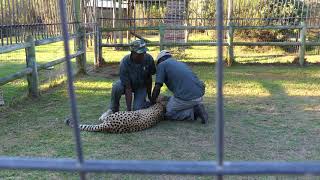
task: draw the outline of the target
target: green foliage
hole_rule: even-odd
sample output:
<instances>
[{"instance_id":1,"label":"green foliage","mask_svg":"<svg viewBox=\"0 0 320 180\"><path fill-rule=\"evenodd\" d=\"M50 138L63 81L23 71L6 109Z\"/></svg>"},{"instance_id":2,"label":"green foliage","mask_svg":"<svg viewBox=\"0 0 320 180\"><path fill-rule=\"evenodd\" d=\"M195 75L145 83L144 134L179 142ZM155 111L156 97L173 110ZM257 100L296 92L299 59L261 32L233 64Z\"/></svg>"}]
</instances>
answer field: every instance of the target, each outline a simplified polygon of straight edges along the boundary
<instances>
[{"instance_id":1,"label":"green foliage","mask_svg":"<svg viewBox=\"0 0 320 180\"><path fill-rule=\"evenodd\" d=\"M303 2L299 0L297 1L286 1L273 0L269 1L266 1L266 4L261 3L256 10L254 8L253 18L260 18L264 19L255 25L265 26L286 25L299 25L303 20L304 22L307 12L307 5L302 6ZM298 30L290 29L283 29L279 30L247 30L241 31L237 33L241 38L250 39L257 42L276 41L287 41L291 38L295 38L298 36L293 36L298 33ZM292 49L285 48L284 51L291 51Z\"/></svg>"},{"instance_id":2,"label":"green foliage","mask_svg":"<svg viewBox=\"0 0 320 180\"><path fill-rule=\"evenodd\" d=\"M305 19L307 9L306 5L301 7L301 5L303 2L299 0L294 2L288 1L283 2L275 0L270 0L272 1L268 1L268 4L261 5L261 8L259 8L262 14L263 14L263 18L267 19L267 25L299 25L302 20Z\"/></svg>"}]
</instances>

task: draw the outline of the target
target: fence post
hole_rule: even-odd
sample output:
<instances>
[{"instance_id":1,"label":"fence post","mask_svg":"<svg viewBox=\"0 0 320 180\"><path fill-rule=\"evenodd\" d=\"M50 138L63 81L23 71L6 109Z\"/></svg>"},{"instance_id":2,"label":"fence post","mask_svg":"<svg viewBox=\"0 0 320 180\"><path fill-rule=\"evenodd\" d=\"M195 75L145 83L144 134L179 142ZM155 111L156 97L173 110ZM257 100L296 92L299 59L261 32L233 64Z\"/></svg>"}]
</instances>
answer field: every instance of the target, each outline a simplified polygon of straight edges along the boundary
<instances>
[{"instance_id":1,"label":"fence post","mask_svg":"<svg viewBox=\"0 0 320 180\"><path fill-rule=\"evenodd\" d=\"M28 88L28 92L29 96L34 97L39 97L40 93L39 92L39 81L37 67L35 52L35 44L33 36L28 36L26 41L32 45L26 49L26 66L32 69L32 73L28 75L27 74Z\"/></svg>"},{"instance_id":2,"label":"fence post","mask_svg":"<svg viewBox=\"0 0 320 180\"><path fill-rule=\"evenodd\" d=\"M106 63L104 59L103 60L102 51L102 33L100 28L99 27L98 38L98 51L99 55L98 53L99 66L100 66Z\"/></svg>"},{"instance_id":3,"label":"fence post","mask_svg":"<svg viewBox=\"0 0 320 180\"><path fill-rule=\"evenodd\" d=\"M229 22L228 25L229 26L228 31L227 37L228 39L227 38L228 44L228 57L227 62L228 66L231 66L234 62L234 48L233 44L234 30L233 23L231 22Z\"/></svg>"},{"instance_id":4,"label":"fence post","mask_svg":"<svg viewBox=\"0 0 320 180\"><path fill-rule=\"evenodd\" d=\"M299 62L300 66L304 66L305 64L305 59L306 43L306 33L307 31L306 24L305 22L301 22L301 26L302 26L300 33L300 42L301 44L299 48Z\"/></svg>"},{"instance_id":5,"label":"fence post","mask_svg":"<svg viewBox=\"0 0 320 180\"><path fill-rule=\"evenodd\" d=\"M85 32L85 28L80 24L82 23L81 18L81 11L80 13L81 5L81 0L73 0L74 2L74 10L76 25L76 32L78 36L77 37L75 43L75 50L78 51L83 51L84 53L76 58L77 65L78 71L77 73L86 74L86 42L85 37L86 39Z\"/></svg>"},{"instance_id":6,"label":"fence post","mask_svg":"<svg viewBox=\"0 0 320 180\"><path fill-rule=\"evenodd\" d=\"M103 64L102 53L102 48L101 43L102 45L102 39L100 27L98 27L96 28L95 39L94 37L95 43L95 58L94 65L95 67L99 67Z\"/></svg>"},{"instance_id":7,"label":"fence post","mask_svg":"<svg viewBox=\"0 0 320 180\"><path fill-rule=\"evenodd\" d=\"M164 26L165 25L161 24L159 26L160 42L160 51L164 50L164 44L163 46L164 39L165 30L164 32Z\"/></svg>"},{"instance_id":8,"label":"fence post","mask_svg":"<svg viewBox=\"0 0 320 180\"><path fill-rule=\"evenodd\" d=\"M98 67L99 63L98 59L99 57L98 58L99 52L99 46L98 39L99 33L99 29L95 24L95 28L94 41L94 67Z\"/></svg>"}]
</instances>

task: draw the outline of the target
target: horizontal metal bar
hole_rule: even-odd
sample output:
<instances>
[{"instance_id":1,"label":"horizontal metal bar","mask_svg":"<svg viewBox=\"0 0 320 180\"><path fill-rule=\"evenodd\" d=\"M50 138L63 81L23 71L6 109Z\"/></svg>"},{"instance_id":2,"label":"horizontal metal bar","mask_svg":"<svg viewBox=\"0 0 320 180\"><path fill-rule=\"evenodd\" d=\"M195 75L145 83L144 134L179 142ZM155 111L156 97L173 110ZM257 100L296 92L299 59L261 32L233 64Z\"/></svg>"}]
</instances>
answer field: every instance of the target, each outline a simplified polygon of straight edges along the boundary
<instances>
[{"instance_id":1,"label":"horizontal metal bar","mask_svg":"<svg viewBox=\"0 0 320 180\"><path fill-rule=\"evenodd\" d=\"M58 25L62 24L58 22L56 23L41 23L25 24L15 24L9 25L11 24L4 25L0 25L0 28L6 28L21 27L28 27L37 26L52 25ZM76 22L69 22L71 23L67 23L70 24L76 24Z\"/></svg>"},{"instance_id":2,"label":"horizontal metal bar","mask_svg":"<svg viewBox=\"0 0 320 180\"><path fill-rule=\"evenodd\" d=\"M320 42L306 42L306 45L309 46L320 46Z\"/></svg>"},{"instance_id":3,"label":"horizontal metal bar","mask_svg":"<svg viewBox=\"0 0 320 180\"><path fill-rule=\"evenodd\" d=\"M52 43L58 42L63 40L63 37L61 36L57 37L49 38L38 40L36 40L35 43L36 46L49 44ZM78 35L76 34L72 34L74 35L70 35L70 39L76 38Z\"/></svg>"},{"instance_id":4,"label":"horizontal metal bar","mask_svg":"<svg viewBox=\"0 0 320 180\"><path fill-rule=\"evenodd\" d=\"M9 82L13 81L20 78L32 73L33 69L32 71L32 68L25 68L25 69L19 72L17 72L13 74L0 78L0 86L1 86L8 83Z\"/></svg>"},{"instance_id":5,"label":"horizontal metal bar","mask_svg":"<svg viewBox=\"0 0 320 180\"><path fill-rule=\"evenodd\" d=\"M4 46L0 46L0 54L6 53L18 50L27 48L31 46L31 44L29 43L20 43L18 44L8 45Z\"/></svg>"},{"instance_id":6,"label":"horizontal metal bar","mask_svg":"<svg viewBox=\"0 0 320 180\"><path fill-rule=\"evenodd\" d=\"M218 44L215 42L190 42L186 43L161 43L165 46L215 46ZM101 44L102 47L128 47L131 45L127 44ZM160 46L160 43L158 42L152 42L150 43L146 43L148 47L156 46ZM229 44L225 43L222 45L226 46Z\"/></svg>"},{"instance_id":7,"label":"horizontal metal bar","mask_svg":"<svg viewBox=\"0 0 320 180\"><path fill-rule=\"evenodd\" d=\"M302 27L301 25L297 25L295 26L233 26L234 29L250 30L252 29L259 30L263 30L274 29L278 30L287 29L301 29Z\"/></svg>"},{"instance_id":8,"label":"horizontal metal bar","mask_svg":"<svg viewBox=\"0 0 320 180\"><path fill-rule=\"evenodd\" d=\"M233 46L299 46L302 44L299 42L233 42ZM217 46L217 42L188 42L186 43L163 43L164 46ZM127 44L101 44L102 47L128 47L131 45ZM320 46L320 42L306 42L306 45L311 46ZM150 43L146 43L148 47L149 46L160 46L160 43L158 42L152 42ZM228 43L224 42L223 45L224 46L228 46Z\"/></svg>"},{"instance_id":9,"label":"horizontal metal bar","mask_svg":"<svg viewBox=\"0 0 320 180\"><path fill-rule=\"evenodd\" d=\"M38 71L44 69L46 69L55 65L62 63L66 61L66 58L61 58L56 60L43 64L37 66L38 70ZM83 54L85 53L82 51L78 51L77 53L70 55L70 57L71 59Z\"/></svg>"},{"instance_id":10,"label":"horizontal metal bar","mask_svg":"<svg viewBox=\"0 0 320 180\"><path fill-rule=\"evenodd\" d=\"M281 30L282 29L300 29L303 27L300 25L296 25L298 26L233 26L234 29L245 30L249 30L254 29L258 30L273 29ZM159 30L159 26L141 26L139 27L127 27L107 28L101 28L102 33L103 32L116 31L121 31L140 30ZM216 26L164 26L162 27L166 30L216 30ZM223 29L225 30L229 29L229 26L224 26Z\"/></svg>"},{"instance_id":11,"label":"horizontal metal bar","mask_svg":"<svg viewBox=\"0 0 320 180\"><path fill-rule=\"evenodd\" d=\"M312 175L320 175L320 161L294 162L225 162L223 166L219 166L213 161L172 161L150 160L85 160L82 167L80 167L75 159L63 159L59 158L55 159L25 158L19 157L0 157L0 169L32 170L63 171L76 171L95 172L118 173L131 173L154 174L182 174L205 175L215 175L219 174L224 175L256 175L279 174Z\"/></svg>"},{"instance_id":12,"label":"horizontal metal bar","mask_svg":"<svg viewBox=\"0 0 320 180\"><path fill-rule=\"evenodd\" d=\"M296 46L294 45L298 46L302 44L299 42L233 42L233 45L236 46Z\"/></svg>"}]
</instances>

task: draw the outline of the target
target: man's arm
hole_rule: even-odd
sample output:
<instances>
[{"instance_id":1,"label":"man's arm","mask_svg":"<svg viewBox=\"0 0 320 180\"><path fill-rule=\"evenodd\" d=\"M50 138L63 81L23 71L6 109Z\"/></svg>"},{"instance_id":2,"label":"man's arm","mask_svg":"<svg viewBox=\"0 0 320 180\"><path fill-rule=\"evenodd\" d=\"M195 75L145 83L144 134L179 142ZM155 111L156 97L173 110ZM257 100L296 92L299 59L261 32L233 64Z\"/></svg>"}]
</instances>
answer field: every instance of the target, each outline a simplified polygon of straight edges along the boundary
<instances>
[{"instance_id":1,"label":"man's arm","mask_svg":"<svg viewBox=\"0 0 320 180\"><path fill-rule=\"evenodd\" d=\"M126 101L127 111L131 111L132 99L132 89L130 85L131 84L127 84L125 87L125 97Z\"/></svg>"},{"instance_id":2,"label":"man's arm","mask_svg":"<svg viewBox=\"0 0 320 180\"><path fill-rule=\"evenodd\" d=\"M151 97L152 85L152 76L148 76L150 77L147 77L146 82L146 86L148 98L151 102L152 95Z\"/></svg>"},{"instance_id":3,"label":"man's arm","mask_svg":"<svg viewBox=\"0 0 320 180\"><path fill-rule=\"evenodd\" d=\"M158 67L157 71L156 76L155 86L153 90L151 100L152 104L155 104L158 97L160 93L160 91L165 79L165 70L164 66L160 64Z\"/></svg>"},{"instance_id":4,"label":"man's arm","mask_svg":"<svg viewBox=\"0 0 320 180\"><path fill-rule=\"evenodd\" d=\"M156 68L154 60L151 55L150 57L151 59L150 63L151 61L150 67L149 65L150 71L150 72L147 78L146 85L148 97L148 98L151 102L152 98L151 94L152 88L152 74L153 76L156 72Z\"/></svg>"},{"instance_id":5,"label":"man's arm","mask_svg":"<svg viewBox=\"0 0 320 180\"><path fill-rule=\"evenodd\" d=\"M151 102L153 104L157 103L156 102L156 100L158 97L159 96L162 85L163 84L156 83L152 93Z\"/></svg>"}]
</instances>

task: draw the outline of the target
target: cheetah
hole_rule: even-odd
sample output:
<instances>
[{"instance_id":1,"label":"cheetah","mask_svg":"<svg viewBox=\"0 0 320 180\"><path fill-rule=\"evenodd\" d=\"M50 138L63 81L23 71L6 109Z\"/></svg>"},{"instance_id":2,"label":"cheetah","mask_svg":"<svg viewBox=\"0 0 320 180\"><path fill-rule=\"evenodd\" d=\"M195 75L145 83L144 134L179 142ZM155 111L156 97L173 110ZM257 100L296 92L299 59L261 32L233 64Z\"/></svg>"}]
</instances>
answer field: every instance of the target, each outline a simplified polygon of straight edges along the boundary
<instances>
[{"instance_id":1,"label":"cheetah","mask_svg":"<svg viewBox=\"0 0 320 180\"><path fill-rule=\"evenodd\" d=\"M168 97L162 96L157 99L157 103L148 108L134 111L123 111L117 112L113 114L102 117L100 120L103 121L101 124L96 125L92 125L80 124L79 127L81 131L97 132L118 133L127 133L141 131L154 126L160 121L164 119L165 109L166 105L168 101ZM71 127L73 127L73 123L70 119L66 119L66 124Z\"/></svg>"}]
</instances>

